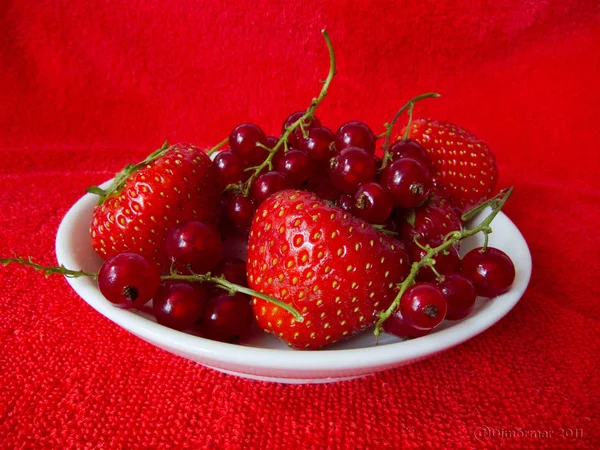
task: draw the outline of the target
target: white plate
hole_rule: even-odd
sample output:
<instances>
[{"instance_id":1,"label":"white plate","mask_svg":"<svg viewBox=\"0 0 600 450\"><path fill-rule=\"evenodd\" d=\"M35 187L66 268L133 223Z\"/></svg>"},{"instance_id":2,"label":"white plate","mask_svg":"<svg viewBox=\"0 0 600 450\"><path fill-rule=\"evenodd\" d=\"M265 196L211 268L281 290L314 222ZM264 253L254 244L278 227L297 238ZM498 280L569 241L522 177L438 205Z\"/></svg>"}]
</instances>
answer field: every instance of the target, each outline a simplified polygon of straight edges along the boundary
<instances>
[{"instance_id":1,"label":"white plate","mask_svg":"<svg viewBox=\"0 0 600 450\"><path fill-rule=\"evenodd\" d=\"M325 383L354 378L415 362L457 345L486 330L507 314L523 295L530 280L532 264L529 249L519 229L501 212L492 223L494 231L490 238L490 245L500 248L512 258L516 268L516 279L510 291L494 300L478 299L474 313L460 321L450 322L446 321L434 332L424 337L406 341L387 335L380 336L379 345L375 345L373 333L368 332L319 351L305 351L293 350L269 335L257 333L240 345L223 343L176 331L157 324L151 316L138 311L130 311L116 308L101 295L94 280L87 278L66 279L74 290L97 311L128 331L160 348L223 372L257 380L291 383ZM58 262L71 269L97 272L102 261L92 248L89 236L89 227L97 197L88 193L78 201L65 216L57 232L56 249ZM461 253L482 244L483 238L480 234L462 242ZM486 217L484 213L475 220Z\"/></svg>"}]
</instances>

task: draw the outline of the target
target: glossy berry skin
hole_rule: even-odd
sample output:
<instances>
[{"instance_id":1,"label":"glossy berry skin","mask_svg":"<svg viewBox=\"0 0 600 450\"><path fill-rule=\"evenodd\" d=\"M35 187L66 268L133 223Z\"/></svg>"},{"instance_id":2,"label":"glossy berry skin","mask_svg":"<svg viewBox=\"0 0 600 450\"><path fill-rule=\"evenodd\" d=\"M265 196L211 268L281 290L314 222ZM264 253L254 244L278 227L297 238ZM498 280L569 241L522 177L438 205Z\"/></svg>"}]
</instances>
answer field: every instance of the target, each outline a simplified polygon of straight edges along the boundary
<instances>
[{"instance_id":1,"label":"glossy berry skin","mask_svg":"<svg viewBox=\"0 0 600 450\"><path fill-rule=\"evenodd\" d=\"M211 270L221 258L222 250L221 237L215 227L196 221L190 221L170 231L167 237L166 244L166 251L172 265L176 268L186 272L189 265L194 273L202 274Z\"/></svg>"},{"instance_id":2,"label":"glossy berry skin","mask_svg":"<svg viewBox=\"0 0 600 450\"><path fill-rule=\"evenodd\" d=\"M392 156L392 161L403 158L409 158L414 159L424 164L429 168L431 161L430 156L424 148L417 142L410 139L399 140L390 147L390 152Z\"/></svg>"},{"instance_id":3,"label":"glossy berry skin","mask_svg":"<svg viewBox=\"0 0 600 450\"><path fill-rule=\"evenodd\" d=\"M279 138L274 136L267 136L266 140L266 144L265 144L269 149L273 149L275 147L279 140Z\"/></svg>"},{"instance_id":4,"label":"glossy berry skin","mask_svg":"<svg viewBox=\"0 0 600 450\"><path fill-rule=\"evenodd\" d=\"M267 198L275 193L292 187L290 180L280 172L276 171L270 171L258 176L252 185L251 190L252 195L259 205L261 203Z\"/></svg>"},{"instance_id":5,"label":"glossy berry skin","mask_svg":"<svg viewBox=\"0 0 600 450\"><path fill-rule=\"evenodd\" d=\"M399 222L402 236L407 247L413 243L415 238L423 245L428 243L433 247L441 244L446 236L453 231L461 231L462 227L462 222L448 200L442 197L434 196L427 203L419 207L405 211Z\"/></svg>"},{"instance_id":6,"label":"glossy berry skin","mask_svg":"<svg viewBox=\"0 0 600 450\"><path fill-rule=\"evenodd\" d=\"M160 285L160 270L156 263L136 253L120 253L105 260L100 268L98 275L98 288L105 298L116 306L127 309L142 306L152 299Z\"/></svg>"},{"instance_id":7,"label":"glossy berry skin","mask_svg":"<svg viewBox=\"0 0 600 450\"><path fill-rule=\"evenodd\" d=\"M312 160L321 162L323 161L327 161L333 156L333 152L331 145L335 138L335 136L332 131L324 127L316 127L310 129L306 138L303 138L298 144L299 148L307 153Z\"/></svg>"},{"instance_id":8,"label":"glossy berry skin","mask_svg":"<svg viewBox=\"0 0 600 450\"><path fill-rule=\"evenodd\" d=\"M408 258L400 242L379 232L369 224L336 207L332 207L316 196L305 191L287 190L278 193L268 199L259 207L251 228L248 244L248 281L251 288L279 299L296 307L304 317L303 323L293 321L289 313L259 298L252 299L253 312L260 328L272 334L296 349L315 349L352 335L372 325L376 319L376 313L390 306L397 292L396 287L409 273Z\"/></svg>"},{"instance_id":9,"label":"glossy berry skin","mask_svg":"<svg viewBox=\"0 0 600 450\"><path fill-rule=\"evenodd\" d=\"M460 257L456 247L450 247L445 254L443 251L434 257L435 263L435 270L442 275L458 271L460 267ZM414 242L407 245L407 248L411 261L416 262L420 261L425 256L427 252L419 247ZM419 271L417 277L417 281L429 281L433 282L437 278L435 274L429 266L424 266ZM423 242L422 244L427 244L427 242ZM438 244L430 245L432 247Z\"/></svg>"},{"instance_id":10,"label":"glossy berry skin","mask_svg":"<svg viewBox=\"0 0 600 450\"><path fill-rule=\"evenodd\" d=\"M352 121L346 123L339 128L335 136L335 151L339 153L340 152L347 148L354 147L360 148L372 155L375 153L375 144L376 140L375 136L369 127L365 123L357 121Z\"/></svg>"},{"instance_id":11,"label":"glossy berry skin","mask_svg":"<svg viewBox=\"0 0 600 450\"><path fill-rule=\"evenodd\" d=\"M381 176L381 182L390 192L394 200L394 204L398 207L405 208L410 208L419 206L428 198L433 186L433 179L430 172L425 165L416 160L408 158L403 158L392 162L384 171Z\"/></svg>"},{"instance_id":12,"label":"glossy berry skin","mask_svg":"<svg viewBox=\"0 0 600 450\"><path fill-rule=\"evenodd\" d=\"M408 324L415 328L422 330L431 330L440 324L444 319L447 312L447 301L440 289L433 284L424 282L412 285L405 291L400 300L400 312Z\"/></svg>"},{"instance_id":13,"label":"glossy berry skin","mask_svg":"<svg viewBox=\"0 0 600 450\"><path fill-rule=\"evenodd\" d=\"M372 155L362 149L354 147L350 147L343 150L330 160L330 164L329 173L331 182L335 188L344 193L353 194L360 184L366 183L374 181L376 173L375 161Z\"/></svg>"},{"instance_id":14,"label":"glossy berry skin","mask_svg":"<svg viewBox=\"0 0 600 450\"><path fill-rule=\"evenodd\" d=\"M414 119L412 123L409 136L422 145L430 156L433 169L432 173L445 196L449 198L450 202L461 211L465 211L491 197L496 187L498 179L498 169L494 155L486 143L467 131L451 123L424 119Z\"/></svg>"},{"instance_id":15,"label":"glossy berry skin","mask_svg":"<svg viewBox=\"0 0 600 450\"><path fill-rule=\"evenodd\" d=\"M340 195L336 202L336 205L340 208L346 211L352 212L354 205L355 201L353 196L349 194L343 194L341 195Z\"/></svg>"},{"instance_id":16,"label":"glossy berry skin","mask_svg":"<svg viewBox=\"0 0 600 450\"><path fill-rule=\"evenodd\" d=\"M251 223L253 217L256 210L255 202L250 197L246 197L240 194L239 195L235 195L228 201L227 208L227 219L236 227L241 228L248 227Z\"/></svg>"},{"instance_id":17,"label":"glossy berry skin","mask_svg":"<svg viewBox=\"0 0 600 450\"><path fill-rule=\"evenodd\" d=\"M216 267L212 271L213 276L218 277L222 277L231 282L243 286L247 286L246 262L238 258L225 258L220 260Z\"/></svg>"},{"instance_id":18,"label":"glossy berry skin","mask_svg":"<svg viewBox=\"0 0 600 450\"><path fill-rule=\"evenodd\" d=\"M421 330L412 326L405 321L399 309L397 309L383 324L383 330L387 333L402 338L416 338L424 336L430 333L432 330Z\"/></svg>"},{"instance_id":19,"label":"glossy berry skin","mask_svg":"<svg viewBox=\"0 0 600 450\"><path fill-rule=\"evenodd\" d=\"M235 154L242 160L249 163L262 161L269 155L267 150L257 145L258 144L266 145L267 141L265 133L257 125L246 123L239 125L232 130L229 137L229 144L231 151Z\"/></svg>"},{"instance_id":20,"label":"glossy berry skin","mask_svg":"<svg viewBox=\"0 0 600 450\"><path fill-rule=\"evenodd\" d=\"M206 295L203 285L199 283L189 283L182 281L167 280L162 283L153 299L153 312L158 323L167 327L182 331L191 327L201 318L204 308L206 300Z\"/></svg>"},{"instance_id":21,"label":"glossy berry skin","mask_svg":"<svg viewBox=\"0 0 600 450\"><path fill-rule=\"evenodd\" d=\"M447 309L446 320L459 320L465 318L470 314L474 307L476 299L476 292L472 282L463 275L459 273L450 273L443 276L443 280L437 280L433 283L441 290L447 301Z\"/></svg>"},{"instance_id":22,"label":"glossy berry skin","mask_svg":"<svg viewBox=\"0 0 600 450\"><path fill-rule=\"evenodd\" d=\"M299 119L305 114L305 111L298 111L289 115L284 122L282 126L282 134ZM300 143L304 138L301 128L299 126L289 135L288 140L289 144L295 147L298 147ZM317 117L313 117L310 122L305 122L304 125L305 130L309 130L313 128L321 127L321 122Z\"/></svg>"},{"instance_id":23,"label":"glossy berry skin","mask_svg":"<svg viewBox=\"0 0 600 450\"><path fill-rule=\"evenodd\" d=\"M235 184L241 182L244 174L244 162L234 153L230 151L223 151L216 156L213 162L217 179L221 188L223 188L230 184Z\"/></svg>"},{"instance_id":24,"label":"glossy berry skin","mask_svg":"<svg viewBox=\"0 0 600 450\"><path fill-rule=\"evenodd\" d=\"M463 257L461 271L463 275L472 281L478 295L483 297L494 298L508 291L513 283L515 276L515 268L513 263L509 256L501 250L489 246L483 252L481 247L473 249Z\"/></svg>"},{"instance_id":25,"label":"glossy berry skin","mask_svg":"<svg viewBox=\"0 0 600 450\"><path fill-rule=\"evenodd\" d=\"M240 338L245 336L250 330L252 323L252 311L248 296L238 293L232 296L230 296L224 293L207 301L199 326L199 331L203 337L214 340L224 342L235 342Z\"/></svg>"},{"instance_id":26,"label":"glossy berry skin","mask_svg":"<svg viewBox=\"0 0 600 450\"><path fill-rule=\"evenodd\" d=\"M134 252L156 261L163 270L169 270L169 260L164 250L167 232L180 224L194 219L205 223L215 223L217 218L219 193L212 162L205 152L192 145L179 144L170 147L164 155L148 164L128 177L122 189L105 199L104 203L95 208L90 231L93 248L103 259L124 252Z\"/></svg>"},{"instance_id":27,"label":"glossy berry skin","mask_svg":"<svg viewBox=\"0 0 600 450\"><path fill-rule=\"evenodd\" d=\"M393 206L393 200L389 192L382 186L379 183L371 182L360 185L354 194L352 211L354 215L372 224L383 224L390 216Z\"/></svg>"},{"instance_id":28,"label":"glossy berry skin","mask_svg":"<svg viewBox=\"0 0 600 450\"><path fill-rule=\"evenodd\" d=\"M277 171L287 177L291 186L298 187L309 179L313 172L314 164L306 152L300 150L292 149L284 153L282 152L282 156L279 160L276 167Z\"/></svg>"}]
</instances>

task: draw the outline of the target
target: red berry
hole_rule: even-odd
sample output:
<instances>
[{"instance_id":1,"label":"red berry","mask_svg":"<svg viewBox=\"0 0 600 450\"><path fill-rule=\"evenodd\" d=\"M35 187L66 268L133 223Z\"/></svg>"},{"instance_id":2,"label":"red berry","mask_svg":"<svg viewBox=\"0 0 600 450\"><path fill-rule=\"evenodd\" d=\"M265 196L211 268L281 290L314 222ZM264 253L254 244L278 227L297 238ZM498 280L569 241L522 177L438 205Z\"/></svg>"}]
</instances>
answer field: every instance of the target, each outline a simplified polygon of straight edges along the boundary
<instances>
[{"instance_id":1,"label":"red berry","mask_svg":"<svg viewBox=\"0 0 600 450\"><path fill-rule=\"evenodd\" d=\"M212 271L213 276L218 277L223 277L227 280L235 284L243 286L247 286L246 262L237 258L223 258ZM223 290L219 288L219 290L222 294Z\"/></svg>"},{"instance_id":2,"label":"red berry","mask_svg":"<svg viewBox=\"0 0 600 450\"><path fill-rule=\"evenodd\" d=\"M266 147L272 150L275 147L279 140L279 138L274 136L267 136L266 141Z\"/></svg>"},{"instance_id":3,"label":"red berry","mask_svg":"<svg viewBox=\"0 0 600 450\"><path fill-rule=\"evenodd\" d=\"M214 162L215 172L221 188L223 188L228 185L241 182L244 174L244 163L236 154L230 151L222 151L215 157Z\"/></svg>"},{"instance_id":4,"label":"red berry","mask_svg":"<svg viewBox=\"0 0 600 450\"><path fill-rule=\"evenodd\" d=\"M422 204L428 198L433 186L433 179L430 172L425 165L416 160L408 158L403 158L395 161L384 170L381 177L382 184L391 192L395 205L399 207L406 208L416 207Z\"/></svg>"},{"instance_id":5,"label":"red berry","mask_svg":"<svg viewBox=\"0 0 600 450\"><path fill-rule=\"evenodd\" d=\"M354 147L360 148L373 155L375 152L375 144L376 140L375 136L369 127L365 123L357 121L351 121L341 126L336 133L335 138L335 149L338 153L347 148Z\"/></svg>"},{"instance_id":6,"label":"red berry","mask_svg":"<svg viewBox=\"0 0 600 450\"><path fill-rule=\"evenodd\" d=\"M328 161L333 153L331 145L335 137L332 131L324 127L317 127L309 129L307 137L301 140L298 145L300 149L304 151L315 161Z\"/></svg>"},{"instance_id":7,"label":"red berry","mask_svg":"<svg viewBox=\"0 0 600 450\"><path fill-rule=\"evenodd\" d=\"M430 333L432 330L421 330L412 326L405 321L399 309L397 309L383 324L383 330L387 333L402 338L416 338L424 336Z\"/></svg>"},{"instance_id":8,"label":"red berry","mask_svg":"<svg viewBox=\"0 0 600 450\"><path fill-rule=\"evenodd\" d=\"M277 171L272 171L265 173L256 178L251 188L251 192L253 197L259 204L273 194L279 191L287 189L292 187L290 181L281 173Z\"/></svg>"},{"instance_id":9,"label":"red berry","mask_svg":"<svg viewBox=\"0 0 600 450\"><path fill-rule=\"evenodd\" d=\"M179 227L170 231L167 236L166 245L166 251L170 261L177 269L185 270L189 265L194 273L205 273L211 270L217 263L221 257L222 250L221 237L217 230L210 226L200 222L192 221L186 223Z\"/></svg>"},{"instance_id":10,"label":"red berry","mask_svg":"<svg viewBox=\"0 0 600 450\"><path fill-rule=\"evenodd\" d=\"M162 283L158 291L153 299L153 312L159 324L178 330L184 330L191 327L201 318L204 307L206 294L202 285L198 283L189 283L181 281L170 280Z\"/></svg>"},{"instance_id":11,"label":"red berry","mask_svg":"<svg viewBox=\"0 0 600 450\"><path fill-rule=\"evenodd\" d=\"M352 212L354 205L355 201L353 196L349 194L341 194L337 200L336 205L343 210Z\"/></svg>"},{"instance_id":12,"label":"red berry","mask_svg":"<svg viewBox=\"0 0 600 450\"><path fill-rule=\"evenodd\" d=\"M378 183L370 182L361 185L354 194L353 199L353 206L352 211L354 215L370 223L377 224L383 224L390 216L393 206L393 200L389 192Z\"/></svg>"},{"instance_id":13,"label":"red berry","mask_svg":"<svg viewBox=\"0 0 600 450\"><path fill-rule=\"evenodd\" d=\"M277 170L289 179L291 183L294 187L298 187L309 179L313 171L313 163L308 154L301 150L291 149L283 154L276 167Z\"/></svg>"},{"instance_id":14,"label":"red berry","mask_svg":"<svg viewBox=\"0 0 600 450\"><path fill-rule=\"evenodd\" d=\"M374 180L376 173L375 161L372 155L362 149L354 147L350 147L343 150L331 159L329 171L331 181L334 187L344 193L353 194L360 184L366 183Z\"/></svg>"},{"instance_id":15,"label":"red berry","mask_svg":"<svg viewBox=\"0 0 600 450\"><path fill-rule=\"evenodd\" d=\"M421 330L431 330L440 324L443 320L447 311L447 304L446 299L441 291L435 285L428 283L418 283L409 287L402 296L400 302L400 311L403 317L409 325Z\"/></svg>"},{"instance_id":16,"label":"red berry","mask_svg":"<svg viewBox=\"0 0 600 450\"><path fill-rule=\"evenodd\" d=\"M476 299L476 291L471 281L464 276L458 273L450 273L445 275L442 280L436 280L435 283L442 292L446 299L447 303L447 308L446 320L458 320L468 316L473 309Z\"/></svg>"},{"instance_id":17,"label":"red berry","mask_svg":"<svg viewBox=\"0 0 600 450\"><path fill-rule=\"evenodd\" d=\"M232 197L229 201L227 208L227 217L233 225L239 228L246 227L250 225L256 209L256 205L252 199L239 194Z\"/></svg>"},{"instance_id":18,"label":"red berry","mask_svg":"<svg viewBox=\"0 0 600 450\"><path fill-rule=\"evenodd\" d=\"M497 248L489 247L485 250L480 247L472 250L465 255L462 260L462 274L472 281L478 295L483 297L494 298L508 291L513 283L515 276L515 268L513 262L507 254Z\"/></svg>"},{"instance_id":19,"label":"red berry","mask_svg":"<svg viewBox=\"0 0 600 450\"><path fill-rule=\"evenodd\" d=\"M98 275L98 287L103 296L112 303L121 308L141 307L152 298L160 286L160 271L157 264L136 253L120 253L105 260L100 268Z\"/></svg>"},{"instance_id":20,"label":"red berry","mask_svg":"<svg viewBox=\"0 0 600 450\"><path fill-rule=\"evenodd\" d=\"M259 162L264 160L268 156L268 151L257 144L267 145L265 144L267 143L265 134L257 125L245 123L234 128L229 137L229 144L231 151L244 161L249 162Z\"/></svg>"},{"instance_id":21,"label":"red berry","mask_svg":"<svg viewBox=\"0 0 600 450\"><path fill-rule=\"evenodd\" d=\"M443 275L449 273L458 271L460 266L460 258L457 249L454 247L450 247L447 251L447 253L441 252L433 258L435 261L434 267L437 272ZM413 262L418 262L425 256L427 252L419 247L416 243L412 242L407 245L409 256ZM424 266L419 272L417 276L417 281L432 281L436 279L436 276L429 266ZM433 247L435 244L430 243L429 245ZM420 243L424 245L425 243Z\"/></svg>"},{"instance_id":22,"label":"red berry","mask_svg":"<svg viewBox=\"0 0 600 450\"><path fill-rule=\"evenodd\" d=\"M284 132L304 115L306 111L299 111L289 115L283 124L282 128L282 132ZM289 135L288 140L289 144L296 147L304 138L300 125ZM305 130L309 130L313 128L321 127L321 122L317 117L313 117L312 120L306 121L303 124Z\"/></svg>"},{"instance_id":23,"label":"red berry","mask_svg":"<svg viewBox=\"0 0 600 450\"><path fill-rule=\"evenodd\" d=\"M232 296L224 294L208 300L200 323L199 330L202 335L209 339L225 342L233 342L247 334L251 327L252 321L252 309L249 300L249 296L237 293Z\"/></svg>"},{"instance_id":24,"label":"red berry","mask_svg":"<svg viewBox=\"0 0 600 450\"><path fill-rule=\"evenodd\" d=\"M392 160L395 160L403 158L409 158L414 159L422 163L428 167L431 162L429 154L426 151L418 142L410 139L398 141L390 147L390 152L392 156Z\"/></svg>"}]
</instances>

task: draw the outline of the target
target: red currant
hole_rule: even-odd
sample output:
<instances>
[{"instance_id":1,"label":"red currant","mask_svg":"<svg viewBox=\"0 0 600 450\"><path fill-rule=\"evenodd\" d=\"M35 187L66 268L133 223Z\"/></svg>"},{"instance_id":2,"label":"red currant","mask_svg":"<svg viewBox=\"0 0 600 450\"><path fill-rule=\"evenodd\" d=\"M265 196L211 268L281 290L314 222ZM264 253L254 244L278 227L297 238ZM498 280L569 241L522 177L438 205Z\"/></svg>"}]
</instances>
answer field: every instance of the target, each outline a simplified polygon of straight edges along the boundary
<instances>
[{"instance_id":1,"label":"red currant","mask_svg":"<svg viewBox=\"0 0 600 450\"><path fill-rule=\"evenodd\" d=\"M184 330L190 328L201 318L206 300L206 295L203 286L198 283L189 283L182 281L176 281L170 280L162 283L157 293L153 299L153 312L159 324L178 330Z\"/></svg>"},{"instance_id":2,"label":"red currant","mask_svg":"<svg viewBox=\"0 0 600 450\"><path fill-rule=\"evenodd\" d=\"M223 277L227 280L235 284L243 286L247 286L246 262L237 258L223 258L217 265L212 272L215 277ZM222 294L223 290L219 288L219 290Z\"/></svg>"},{"instance_id":3,"label":"red currant","mask_svg":"<svg viewBox=\"0 0 600 450\"><path fill-rule=\"evenodd\" d=\"M392 156L392 160L395 160L403 158L410 158L418 161L429 167L431 160L429 155L425 149L417 142L410 139L398 141L391 146L389 150Z\"/></svg>"},{"instance_id":4,"label":"red currant","mask_svg":"<svg viewBox=\"0 0 600 450\"><path fill-rule=\"evenodd\" d=\"M234 342L248 333L251 327L252 321L252 311L248 295L237 293L232 296L223 294L208 300L200 324L199 330L202 335L209 339L225 342Z\"/></svg>"},{"instance_id":5,"label":"red currant","mask_svg":"<svg viewBox=\"0 0 600 450\"><path fill-rule=\"evenodd\" d=\"M335 149L338 153L347 148L352 147L358 147L373 155L375 152L375 144L376 140L375 136L369 127L365 123L357 121L351 121L341 126L336 133L335 138Z\"/></svg>"},{"instance_id":6,"label":"red currant","mask_svg":"<svg viewBox=\"0 0 600 450\"><path fill-rule=\"evenodd\" d=\"M251 190L252 195L259 204L273 194L282 190L291 188L292 186L290 182L281 172L275 171L270 171L258 176L252 185Z\"/></svg>"},{"instance_id":7,"label":"red currant","mask_svg":"<svg viewBox=\"0 0 600 450\"><path fill-rule=\"evenodd\" d=\"M286 119L282 126L282 132L284 132L304 115L306 111L298 111L289 115ZM304 138L301 127L299 126L288 136L288 141L292 146L297 147L298 145ZM321 127L321 121L316 117L312 117L312 120L310 120L303 122L303 126L305 130L309 130L313 128Z\"/></svg>"},{"instance_id":8,"label":"red currant","mask_svg":"<svg viewBox=\"0 0 600 450\"><path fill-rule=\"evenodd\" d=\"M241 182L244 174L244 164L240 158L234 153L230 151L222 151L215 157L213 165L215 169L215 173L221 187L222 188L230 184L235 184Z\"/></svg>"},{"instance_id":9,"label":"red currant","mask_svg":"<svg viewBox=\"0 0 600 450\"><path fill-rule=\"evenodd\" d=\"M397 309L383 324L383 330L387 333L402 338L416 338L424 336L430 333L432 330L421 330L414 327L405 321L399 309Z\"/></svg>"},{"instance_id":10,"label":"red currant","mask_svg":"<svg viewBox=\"0 0 600 450\"><path fill-rule=\"evenodd\" d=\"M265 133L257 125L245 123L234 128L229 137L229 144L231 151L237 155L242 160L250 163L263 161L268 156L268 151L257 144L267 145Z\"/></svg>"},{"instance_id":11,"label":"red currant","mask_svg":"<svg viewBox=\"0 0 600 450\"><path fill-rule=\"evenodd\" d=\"M341 195L340 195L336 202L337 206L342 209L346 211L352 212L354 205L354 198L352 195L348 194L343 194Z\"/></svg>"},{"instance_id":12,"label":"red currant","mask_svg":"<svg viewBox=\"0 0 600 450\"><path fill-rule=\"evenodd\" d=\"M354 147L350 147L343 150L331 159L329 171L331 181L334 187L344 193L353 194L360 184L366 183L374 180L376 173L375 162L373 156L365 150Z\"/></svg>"},{"instance_id":13,"label":"red currant","mask_svg":"<svg viewBox=\"0 0 600 450\"><path fill-rule=\"evenodd\" d=\"M233 225L239 228L248 227L251 223L256 210L256 206L254 202L251 198L239 194L233 196L229 201L227 207L227 217Z\"/></svg>"},{"instance_id":14,"label":"red currant","mask_svg":"<svg viewBox=\"0 0 600 450\"><path fill-rule=\"evenodd\" d=\"M443 275L449 273L458 271L460 266L460 258L457 249L454 247L450 247L445 254L444 252L438 254L433 258L435 261L434 268L438 273ZM422 249L412 241L407 247L411 261L416 262L420 261L427 253L427 251ZM419 281L432 281L436 279L436 276L429 266L426 265L420 269L416 279ZM428 243L431 247L438 245L434 243Z\"/></svg>"},{"instance_id":15,"label":"red currant","mask_svg":"<svg viewBox=\"0 0 600 450\"><path fill-rule=\"evenodd\" d=\"M497 248L489 247L486 250L480 247L472 250L465 255L462 260L462 267L461 271L466 277L472 281L478 295L483 297L494 298L508 291L513 283L515 278L515 268L513 262L507 254Z\"/></svg>"},{"instance_id":16,"label":"red currant","mask_svg":"<svg viewBox=\"0 0 600 450\"><path fill-rule=\"evenodd\" d=\"M306 138L302 139L299 143L299 148L307 153L310 157L312 159L316 161L328 161L332 155L332 150L331 145L335 137L332 131L324 127L316 127L309 130Z\"/></svg>"},{"instance_id":17,"label":"red currant","mask_svg":"<svg viewBox=\"0 0 600 450\"><path fill-rule=\"evenodd\" d=\"M194 273L205 273L211 270L221 258L222 249L221 238L217 230L211 226L197 221L192 221L186 223L179 227L170 231L167 236L166 243L166 252L170 260L178 269L183 270L189 266Z\"/></svg>"},{"instance_id":18,"label":"red currant","mask_svg":"<svg viewBox=\"0 0 600 450\"><path fill-rule=\"evenodd\" d=\"M291 149L283 154L282 158L278 162L276 169L281 173L288 178L293 186L297 187L307 181L312 174L313 170L313 163L308 154L301 150Z\"/></svg>"},{"instance_id":19,"label":"red currant","mask_svg":"<svg viewBox=\"0 0 600 450\"><path fill-rule=\"evenodd\" d=\"M377 224L382 224L387 220L391 213L393 206L393 199L387 190L378 183L372 182L360 185L353 197L353 206L352 211L354 215L370 223Z\"/></svg>"},{"instance_id":20,"label":"red currant","mask_svg":"<svg viewBox=\"0 0 600 450\"><path fill-rule=\"evenodd\" d=\"M100 268L98 275L98 287L103 296L109 301L119 307L124 308L140 307L152 299L160 284L160 271L157 264L136 253L120 253L105 260Z\"/></svg>"},{"instance_id":21,"label":"red currant","mask_svg":"<svg viewBox=\"0 0 600 450\"><path fill-rule=\"evenodd\" d=\"M464 276L458 273L451 273L444 275L443 279L434 282L442 292L446 299L447 303L447 313L445 318L448 320L458 320L468 316L473 309L476 299L476 291L471 281Z\"/></svg>"},{"instance_id":22,"label":"red currant","mask_svg":"<svg viewBox=\"0 0 600 450\"><path fill-rule=\"evenodd\" d=\"M416 207L422 204L426 200L432 189L433 185L433 178L430 172L425 165L416 160L408 158L403 158L395 161L384 170L381 177L382 184L391 192L395 205L399 207L406 208Z\"/></svg>"},{"instance_id":23,"label":"red currant","mask_svg":"<svg viewBox=\"0 0 600 450\"><path fill-rule=\"evenodd\" d=\"M415 328L422 330L431 330L440 324L445 317L447 310L447 302L442 292L435 285L428 283L418 283L409 287L402 296L400 300L400 312L407 323Z\"/></svg>"}]
</instances>

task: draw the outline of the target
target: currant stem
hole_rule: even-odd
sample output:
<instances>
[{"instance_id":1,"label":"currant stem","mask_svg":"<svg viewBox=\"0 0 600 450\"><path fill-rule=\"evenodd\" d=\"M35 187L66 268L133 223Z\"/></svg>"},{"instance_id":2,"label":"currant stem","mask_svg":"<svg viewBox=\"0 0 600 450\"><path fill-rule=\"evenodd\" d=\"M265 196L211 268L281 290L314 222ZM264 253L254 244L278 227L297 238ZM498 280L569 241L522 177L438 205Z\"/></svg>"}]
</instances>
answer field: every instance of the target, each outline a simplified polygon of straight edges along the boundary
<instances>
[{"instance_id":1,"label":"currant stem","mask_svg":"<svg viewBox=\"0 0 600 450\"><path fill-rule=\"evenodd\" d=\"M187 275L183 275L175 273L170 273L172 274L161 276L161 280L178 280L194 282L211 282L231 292L238 292L262 299L271 303L283 309L293 315L297 322L303 322L304 320L303 316L292 306L273 297L254 290L228 281L222 278L212 276L209 274L203 275L199 274Z\"/></svg>"},{"instance_id":2,"label":"currant stem","mask_svg":"<svg viewBox=\"0 0 600 450\"><path fill-rule=\"evenodd\" d=\"M47 277L53 274L61 274L68 278L77 278L85 276L97 279L98 275L95 273L86 272L82 270L76 271L65 268L62 264L59 266L46 266L35 263L30 258L16 257L14 258L0 258L0 264L7 266L8 264L15 263L31 267L39 271L44 273L46 277Z\"/></svg>"},{"instance_id":3,"label":"currant stem","mask_svg":"<svg viewBox=\"0 0 600 450\"><path fill-rule=\"evenodd\" d=\"M384 143L382 147L384 154L382 165L381 169L383 170L391 159L391 154L390 156L389 151L391 140L391 134L394 127L396 123L402 114L408 109L410 109L410 117L412 120L412 109L414 108L414 104L422 100L429 98L437 98L441 95L437 93L425 93L415 97L410 100L404 105L400 109L389 123L385 124L386 131L384 135L385 139Z\"/></svg>"},{"instance_id":4,"label":"currant stem","mask_svg":"<svg viewBox=\"0 0 600 450\"><path fill-rule=\"evenodd\" d=\"M267 167L272 167L272 160L274 156L283 145L287 150L287 140L291 133L306 122L310 122L314 117L314 113L316 109L326 96L330 85L333 78L336 74L336 62L333 48L330 37L326 30L321 30L322 33L328 47L330 64L329 72L318 97L313 99L311 104L304 114L284 131L277 143L273 148L269 150L269 154L263 163L256 167L255 171L245 183L242 188L242 193L247 196L253 181L257 178L261 171Z\"/></svg>"},{"instance_id":5,"label":"currant stem","mask_svg":"<svg viewBox=\"0 0 600 450\"><path fill-rule=\"evenodd\" d=\"M381 312L375 326L374 333L377 341L381 333L383 324L394 312L398 307L401 298L409 286L415 283L415 279L420 269L426 265L431 266L431 261L439 254L445 251L458 242L464 239L483 231L486 236L491 232L490 225L502 208L512 193L513 187L502 191L487 203L492 209L489 215L474 228L449 233L443 243L436 247L429 249L426 255L421 258L421 260L412 264L410 272L404 281L398 285L399 291L393 302L386 311Z\"/></svg>"},{"instance_id":6,"label":"currant stem","mask_svg":"<svg viewBox=\"0 0 600 450\"><path fill-rule=\"evenodd\" d=\"M229 138L227 138L217 144L213 147L211 149L207 150L207 155L210 156L223 146L228 142Z\"/></svg>"}]
</instances>

